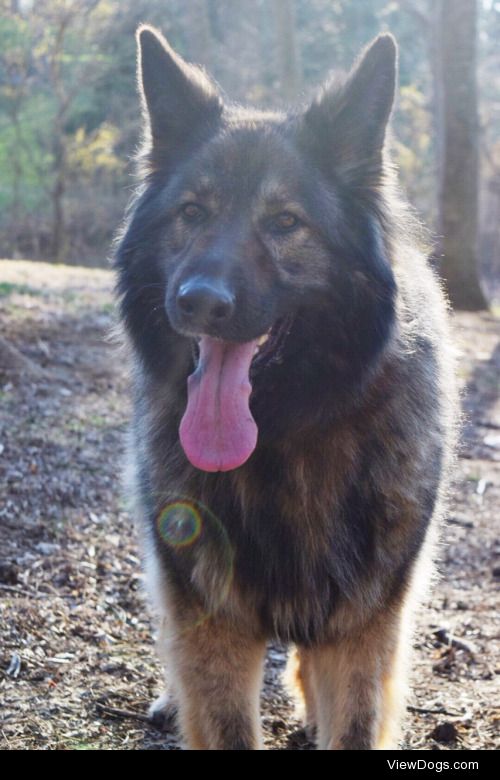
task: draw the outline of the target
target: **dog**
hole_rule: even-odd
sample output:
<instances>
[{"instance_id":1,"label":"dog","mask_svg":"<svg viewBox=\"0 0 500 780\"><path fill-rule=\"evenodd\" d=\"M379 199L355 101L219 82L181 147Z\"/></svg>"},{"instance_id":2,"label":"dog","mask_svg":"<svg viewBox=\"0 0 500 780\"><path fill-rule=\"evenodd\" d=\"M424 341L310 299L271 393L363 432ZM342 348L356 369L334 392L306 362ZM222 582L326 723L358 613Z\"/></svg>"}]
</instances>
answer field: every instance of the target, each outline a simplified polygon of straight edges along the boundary
<instances>
[{"instance_id":1,"label":"dog","mask_svg":"<svg viewBox=\"0 0 500 780\"><path fill-rule=\"evenodd\" d=\"M391 34L381 34L367 47L346 77L331 79L306 107L287 113L252 110L232 104L204 71L180 58L156 29L142 25L137 32L139 81L146 135L139 158L140 184L125 219L115 256L120 314L131 353L134 403L127 484L141 531L149 589L159 616L159 649L165 665L166 690L152 711L176 712L187 749L261 749L259 701L266 642L275 639L293 646L289 674L319 749L371 749L397 746L404 699L408 615L412 616L432 555L432 538L442 516L454 439L455 399L445 296L426 258L425 235L398 193L387 147L397 79L397 46Z\"/></svg>"}]
</instances>

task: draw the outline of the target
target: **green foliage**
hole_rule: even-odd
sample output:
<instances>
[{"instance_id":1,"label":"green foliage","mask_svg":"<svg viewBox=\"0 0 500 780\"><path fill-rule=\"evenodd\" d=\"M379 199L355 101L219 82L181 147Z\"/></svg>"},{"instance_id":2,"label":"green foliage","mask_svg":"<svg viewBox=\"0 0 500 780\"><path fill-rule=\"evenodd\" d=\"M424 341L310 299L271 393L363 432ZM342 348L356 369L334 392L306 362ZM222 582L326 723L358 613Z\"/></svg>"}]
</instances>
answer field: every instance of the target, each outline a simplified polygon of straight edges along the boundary
<instances>
[{"instance_id":1,"label":"green foliage","mask_svg":"<svg viewBox=\"0 0 500 780\"><path fill-rule=\"evenodd\" d=\"M0 298L9 296L13 294L29 295L33 296L43 295L42 291L39 289L33 288L28 285L4 282L0 282Z\"/></svg>"},{"instance_id":2,"label":"green foliage","mask_svg":"<svg viewBox=\"0 0 500 780\"><path fill-rule=\"evenodd\" d=\"M51 186L52 172L52 153L48 141L50 137L51 119L54 109L52 96L43 92L29 95L24 99L15 122L5 122L0 124L0 169L2 173L0 180L0 206L9 209L16 181L19 187L19 197L25 210L30 213L44 206L45 191Z\"/></svg>"},{"instance_id":3,"label":"green foliage","mask_svg":"<svg viewBox=\"0 0 500 780\"><path fill-rule=\"evenodd\" d=\"M115 149L120 137L120 130L108 122L104 122L92 132L87 132L84 127L79 127L70 139L68 147L68 163L71 169L75 174L79 174L88 179L99 170L110 173L115 172L123 172L125 162L116 155Z\"/></svg>"},{"instance_id":4,"label":"green foliage","mask_svg":"<svg viewBox=\"0 0 500 780\"><path fill-rule=\"evenodd\" d=\"M232 97L265 106L278 104L284 91L278 60L280 36L272 0L121 0L49 0L30 3L0 1L0 254L21 253L97 262L104 257L130 191L130 171L127 164L140 138L140 112L135 94L136 64L134 32L139 22L147 21L160 27L181 54L207 67ZM434 4L429 0L294 0L295 36L302 95L306 99L332 69L348 69L362 47L381 30L392 30L400 43L400 99L395 117L396 153L405 189L427 219L435 214L436 154L433 106L432 36ZM500 28L499 3L485 2L482 7L481 30L484 133L491 150L491 165L498 165L500 138L498 115L498 74L492 69Z\"/></svg>"}]
</instances>

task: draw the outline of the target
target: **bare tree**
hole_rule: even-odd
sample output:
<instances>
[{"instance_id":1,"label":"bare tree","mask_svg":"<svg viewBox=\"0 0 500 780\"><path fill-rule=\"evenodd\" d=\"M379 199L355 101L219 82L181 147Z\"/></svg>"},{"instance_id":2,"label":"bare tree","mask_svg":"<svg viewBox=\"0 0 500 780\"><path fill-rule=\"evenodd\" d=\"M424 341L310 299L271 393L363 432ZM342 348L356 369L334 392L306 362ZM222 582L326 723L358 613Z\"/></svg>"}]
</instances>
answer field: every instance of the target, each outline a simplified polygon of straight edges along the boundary
<instances>
[{"instance_id":1,"label":"bare tree","mask_svg":"<svg viewBox=\"0 0 500 780\"><path fill-rule=\"evenodd\" d=\"M66 43L68 35L78 25L82 32L86 30L90 16L99 3L99 0L61 0L48 4L41 12L41 20L49 25L53 31L48 52L48 68L47 75L56 99L56 108L52 127L53 184L50 191L52 210L52 256L57 263L65 259L68 247L64 202L68 179L66 122L70 109L84 82L89 76L89 70L92 65L81 68L70 84L63 72L63 64L66 54Z\"/></svg>"},{"instance_id":2,"label":"bare tree","mask_svg":"<svg viewBox=\"0 0 500 780\"><path fill-rule=\"evenodd\" d=\"M202 61L208 70L213 70L213 42L211 33L208 7L207 0L192 0L183 8L183 16L184 28L190 52L194 61Z\"/></svg>"},{"instance_id":3,"label":"bare tree","mask_svg":"<svg viewBox=\"0 0 500 780\"><path fill-rule=\"evenodd\" d=\"M476 78L477 22L477 0L440 0L437 4L437 21L438 33L437 66L440 85L436 95L441 102L442 139L440 145L443 155L440 180L440 230L444 255L441 270L452 304L458 309L479 310L488 307L480 285L478 266L478 209L479 163L478 139L479 134L477 82Z\"/></svg>"},{"instance_id":4,"label":"bare tree","mask_svg":"<svg viewBox=\"0 0 500 780\"><path fill-rule=\"evenodd\" d=\"M283 97L286 102L296 99L300 86L300 80L299 62L294 13L293 0L272 0L275 19L277 38L277 44L279 52L279 63L280 81L283 92Z\"/></svg>"}]
</instances>

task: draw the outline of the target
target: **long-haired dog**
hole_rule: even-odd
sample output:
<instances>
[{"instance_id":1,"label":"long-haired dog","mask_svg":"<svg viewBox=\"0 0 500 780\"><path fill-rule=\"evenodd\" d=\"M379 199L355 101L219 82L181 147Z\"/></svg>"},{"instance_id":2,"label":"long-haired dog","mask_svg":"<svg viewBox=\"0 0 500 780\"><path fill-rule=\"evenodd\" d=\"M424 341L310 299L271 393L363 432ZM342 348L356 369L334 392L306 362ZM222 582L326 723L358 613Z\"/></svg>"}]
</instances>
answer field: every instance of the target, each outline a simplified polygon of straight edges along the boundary
<instances>
[{"instance_id":1,"label":"long-haired dog","mask_svg":"<svg viewBox=\"0 0 500 780\"><path fill-rule=\"evenodd\" d=\"M144 26L138 31L140 84L147 136L141 159L142 184L130 208L116 254L120 306L133 357L134 409L130 451L133 468L130 487L143 536L149 584L161 621L159 644L166 668L167 690L158 707L175 707L187 747L202 749L251 749L260 748L259 699L266 642L274 638L294 644L294 677L320 749L368 749L396 745L402 697L401 671L408 646L403 629L428 553L429 539L441 509L452 438L453 380L447 357L446 306L435 277L419 247L418 231L395 189L385 141L396 87L396 45L391 35L381 35L365 51L344 81L330 81L306 108L285 114L243 108L230 103L202 70L182 60L156 30Z\"/></svg>"}]
</instances>

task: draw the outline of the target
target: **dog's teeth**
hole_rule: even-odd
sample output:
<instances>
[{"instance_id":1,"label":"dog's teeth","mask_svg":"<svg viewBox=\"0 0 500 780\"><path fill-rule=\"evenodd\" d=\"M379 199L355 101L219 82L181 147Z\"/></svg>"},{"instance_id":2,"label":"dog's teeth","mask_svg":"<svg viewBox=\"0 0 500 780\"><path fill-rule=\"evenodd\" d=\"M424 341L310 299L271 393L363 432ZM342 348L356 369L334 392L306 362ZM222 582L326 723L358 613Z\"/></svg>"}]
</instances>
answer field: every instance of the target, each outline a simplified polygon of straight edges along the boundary
<instances>
[{"instance_id":1,"label":"dog's teeth","mask_svg":"<svg viewBox=\"0 0 500 780\"><path fill-rule=\"evenodd\" d=\"M265 343L266 343L269 338L269 332L260 337L257 343L258 345L258 347L260 347Z\"/></svg>"}]
</instances>

